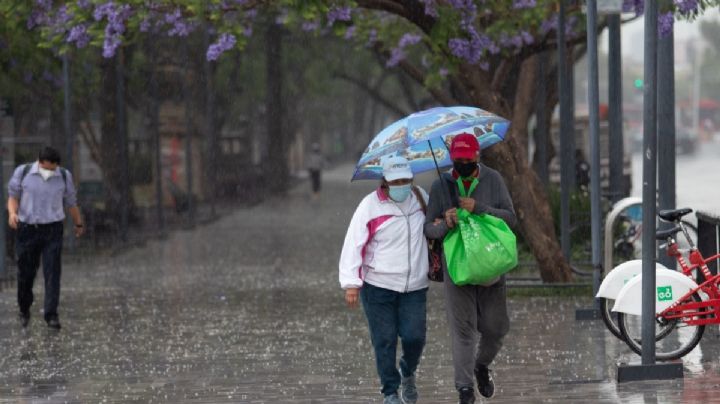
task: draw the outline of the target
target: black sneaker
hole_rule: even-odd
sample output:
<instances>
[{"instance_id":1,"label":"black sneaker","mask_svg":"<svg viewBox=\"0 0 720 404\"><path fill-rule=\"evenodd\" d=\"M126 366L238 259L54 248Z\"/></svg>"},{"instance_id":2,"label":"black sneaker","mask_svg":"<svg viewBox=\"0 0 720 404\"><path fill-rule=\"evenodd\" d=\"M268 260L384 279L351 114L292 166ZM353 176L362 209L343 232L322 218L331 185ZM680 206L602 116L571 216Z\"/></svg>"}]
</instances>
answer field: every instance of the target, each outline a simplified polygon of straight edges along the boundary
<instances>
[{"instance_id":1,"label":"black sneaker","mask_svg":"<svg viewBox=\"0 0 720 404\"><path fill-rule=\"evenodd\" d=\"M58 318L56 317L52 317L46 321L49 328L58 330L61 329L61 325Z\"/></svg>"},{"instance_id":2,"label":"black sneaker","mask_svg":"<svg viewBox=\"0 0 720 404\"><path fill-rule=\"evenodd\" d=\"M28 312L20 312L19 315L19 319L22 327L24 328L28 326L30 319L30 313Z\"/></svg>"},{"instance_id":3,"label":"black sneaker","mask_svg":"<svg viewBox=\"0 0 720 404\"><path fill-rule=\"evenodd\" d=\"M474 404L475 402L475 398L474 389L470 387L466 387L459 389L459 404Z\"/></svg>"},{"instance_id":4,"label":"black sneaker","mask_svg":"<svg viewBox=\"0 0 720 404\"><path fill-rule=\"evenodd\" d=\"M495 390L494 382L490 370L485 366L480 365L474 370L475 374L478 385L478 390L483 397L487 398L491 398L494 396Z\"/></svg>"}]
</instances>

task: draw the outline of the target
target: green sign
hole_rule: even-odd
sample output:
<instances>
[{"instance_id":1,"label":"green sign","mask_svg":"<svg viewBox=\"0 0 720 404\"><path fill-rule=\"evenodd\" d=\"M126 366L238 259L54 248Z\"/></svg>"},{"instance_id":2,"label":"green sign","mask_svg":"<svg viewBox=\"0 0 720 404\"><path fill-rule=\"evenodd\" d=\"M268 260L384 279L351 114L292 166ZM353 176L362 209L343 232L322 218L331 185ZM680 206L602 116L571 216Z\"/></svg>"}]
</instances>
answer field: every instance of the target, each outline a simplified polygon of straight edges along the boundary
<instances>
[{"instance_id":1,"label":"green sign","mask_svg":"<svg viewBox=\"0 0 720 404\"><path fill-rule=\"evenodd\" d=\"M672 286L660 286L662 287L657 287L657 300L660 301L672 301L673 299Z\"/></svg>"}]
</instances>

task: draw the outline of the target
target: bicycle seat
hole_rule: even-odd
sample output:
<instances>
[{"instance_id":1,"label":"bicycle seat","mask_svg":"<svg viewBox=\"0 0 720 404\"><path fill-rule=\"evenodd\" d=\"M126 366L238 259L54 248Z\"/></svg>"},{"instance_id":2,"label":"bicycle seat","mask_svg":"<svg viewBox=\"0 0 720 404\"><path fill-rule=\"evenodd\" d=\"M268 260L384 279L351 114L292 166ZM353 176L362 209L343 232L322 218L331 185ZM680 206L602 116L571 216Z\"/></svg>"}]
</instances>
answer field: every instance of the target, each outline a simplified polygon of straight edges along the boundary
<instances>
[{"instance_id":1,"label":"bicycle seat","mask_svg":"<svg viewBox=\"0 0 720 404\"><path fill-rule=\"evenodd\" d=\"M662 210L658 212L658 216L664 220L672 222L676 221L683 216L693 212L693 210L689 208L680 208L682 209L666 210Z\"/></svg>"},{"instance_id":2,"label":"bicycle seat","mask_svg":"<svg viewBox=\"0 0 720 404\"><path fill-rule=\"evenodd\" d=\"M681 229L678 225L674 227L669 229L663 230L658 230L656 233L656 239L659 240L665 240L682 230Z\"/></svg>"}]
</instances>

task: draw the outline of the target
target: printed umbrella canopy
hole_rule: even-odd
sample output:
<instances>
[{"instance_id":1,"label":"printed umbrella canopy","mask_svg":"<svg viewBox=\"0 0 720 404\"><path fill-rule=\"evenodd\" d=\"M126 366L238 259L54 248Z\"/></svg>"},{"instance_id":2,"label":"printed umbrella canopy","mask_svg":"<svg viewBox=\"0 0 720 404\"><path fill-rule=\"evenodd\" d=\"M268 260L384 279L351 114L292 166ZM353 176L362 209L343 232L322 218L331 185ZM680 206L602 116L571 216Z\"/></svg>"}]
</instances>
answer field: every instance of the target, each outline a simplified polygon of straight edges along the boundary
<instances>
[{"instance_id":1,"label":"printed umbrella canopy","mask_svg":"<svg viewBox=\"0 0 720 404\"><path fill-rule=\"evenodd\" d=\"M373 138L358 162L351 180L374 179L382 179L382 160L392 155L401 155L408 159L413 173L418 173L452 165L449 153L449 146L454 136L464 132L476 135L482 150L503 140L509 125L508 120L478 108L463 106L453 107L438 107L414 113L393 123L385 128Z\"/></svg>"}]
</instances>

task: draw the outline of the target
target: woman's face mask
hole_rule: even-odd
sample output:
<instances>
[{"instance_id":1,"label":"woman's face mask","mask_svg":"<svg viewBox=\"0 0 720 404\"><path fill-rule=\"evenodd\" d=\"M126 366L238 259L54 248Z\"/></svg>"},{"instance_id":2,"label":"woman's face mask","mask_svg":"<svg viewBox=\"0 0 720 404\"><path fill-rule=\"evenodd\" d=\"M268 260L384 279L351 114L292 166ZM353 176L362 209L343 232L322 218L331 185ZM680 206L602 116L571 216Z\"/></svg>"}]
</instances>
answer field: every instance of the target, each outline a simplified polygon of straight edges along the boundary
<instances>
[{"instance_id":1,"label":"woman's face mask","mask_svg":"<svg viewBox=\"0 0 720 404\"><path fill-rule=\"evenodd\" d=\"M407 199L411 191L412 184L407 184L403 185L395 185L397 186L390 185L388 188L388 193L390 198L397 202L402 202Z\"/></svg>"}]
</instances>

